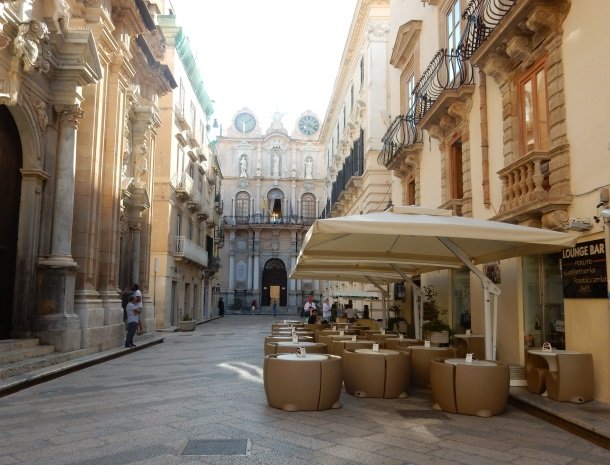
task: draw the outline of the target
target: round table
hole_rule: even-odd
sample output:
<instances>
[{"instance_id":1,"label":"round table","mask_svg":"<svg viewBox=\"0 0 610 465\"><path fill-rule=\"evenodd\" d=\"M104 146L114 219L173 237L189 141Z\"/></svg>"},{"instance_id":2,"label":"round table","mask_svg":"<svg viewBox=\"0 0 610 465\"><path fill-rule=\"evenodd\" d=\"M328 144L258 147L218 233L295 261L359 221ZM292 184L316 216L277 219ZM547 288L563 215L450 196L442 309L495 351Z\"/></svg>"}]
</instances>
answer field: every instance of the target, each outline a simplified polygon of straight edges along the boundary
<instances>
[{"instance_id":1,"label":"round table","mask_svg":"<svg viewBox=\"0 0 610 465\"><path fill-rule=\"evenodd\" d=\"M316 360L319 361L329 358L325 355L321 354L307 354L301 355L294 353L290 353L288 354L278 354L277 359L285 360L308 361Z\"/></svg>"},{"instance_id":2,"label":"round table","mask_svg":"<svg viewBox=\"0 0 610 465\"><path fill-rule=\"evenodd\" d=\"M443 361L448 364L457 365L464 364L468 365L485 366L497 366L497 363L491 361L483 360L476 360L468 361L464 358L450 358Z\"/></svg>"},{"instance_id":3,"label":"round table","mask_svg":"<svg viewBox=\"0 0 610 465\"><path fill-rule=\"evenodd\" d=\"M355 349L355 353L367 354L380 355L397 354L401 353L399 351L384 349L380 349L376 350L365 348L361 348L359 349Z\"/></svg>"},{"instance_id":4,"label":"round table","mask_svg":"<svg viewBox=\"0 0 610 465\"><path fill-rule=\"evenodd\" d=\"M448 347L440 347L410 346L411 354L411 364L412 382L414 386L427 387L430 385L430 360L437 357L454 358L456 357L456 349Z\"/></svg>"}]
</instances>

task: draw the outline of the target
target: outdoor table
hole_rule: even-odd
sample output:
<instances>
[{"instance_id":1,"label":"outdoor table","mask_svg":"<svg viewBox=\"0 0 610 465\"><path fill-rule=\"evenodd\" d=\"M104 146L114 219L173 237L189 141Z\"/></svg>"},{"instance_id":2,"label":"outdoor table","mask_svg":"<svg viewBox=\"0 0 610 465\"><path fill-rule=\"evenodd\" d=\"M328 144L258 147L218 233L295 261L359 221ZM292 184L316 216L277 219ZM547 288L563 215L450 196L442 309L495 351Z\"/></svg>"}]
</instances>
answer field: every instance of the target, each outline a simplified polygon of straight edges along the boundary
<instances>
[{"instance_id":1,"label":"outdoor table","mask_svg":"<svg viewBox=\"0 0 610 465\"><path fill-rule=\"evenodd\" d=\"M526 374L528 382L528 389L532 392L539 393L557 401L565 401L577 403L582 403L593 399L594 392L593 361L591 354L574 351L553 349L551 350L529 349L526 364ZM546 367L539 362L541 358L546 362Z\"/></svg>"},{"instance_id":2,"label":"outdoor table","mask_svg":"<svg viewBox=\"0 0 610 465\"><path fill-rule=\"evenodd\" d=\"M413 346L423 346L424 344L423 340L414 339L410 339L390 338L383 341L385 349L407 349Z\"/></svg>"},{"instance_id":3,"label":"outdoor table","mask_svg":"<svg viewBox=\"0 0 610 465\"><path fill-rule=\"evenodd\" d=\"M448 347L436 347L414 346L410 346L411 353L412 379L413 385L421 387L428 387L430 384L430 376L429 371L431 359L439 357L450 357L452 358L456 356L456 349Z\"/></svg>"},{"instance_id":4,"label":"outdoor table","mask_svg":"<svg viewBox=\"0 0 610 465\"><path fill-rule=\"evenodd\" d=\"M345 350L363 348L372 348L373 341L363 340L358 340L354 341L351 339L344 339L336 340L336 339L331 341L331 344L329 348L329 352L335 355L342 356L344 351Z\"/></svg>"},{"instance_id":5,"label":"outdoor table","mask_svg":"<svg viewBox=\"0 0 610 465\"><path fill-rule=\"evenodd\" d=\"M297 349L301 347L305 348L306 352L319 353L327 353L327 348L326 344L306 341L302 342L300 341L296 343L289 341L279 341L281 342L270 343L270 345L275 345L275 354L284 353L296 353Z\"/></svg>"},{"instance_id":6,"label":"outdoor table","mask_svg":"<svg viewBox=\"0 0 610 465\"><path fill-rule=\"evenodd\" d=\"M410 380L410 357L407 352L384 350L374 351L370 349L360 348L356 349L344 350L342 357L344 384L347 392L357 397L404 398L408 397L407 390Z\"/></svg>"},{"instance_id":7,"label":"outdoor table","mask_svg":"<svg viewBox=\"0 0 610 465\"><path fill-rule=\"evenodd\" d=\"M399 354L400 352L395 350L391 350L383 349L374 350L371 348L360 348L355 350L356 353L367 354L387 355L390 354Z\"/></svg>"},{"instance_id":8,"label":"outdoor table","mask_svg":"<svg viewBox=\"0 0 610 465\"><path fill-rule=\"evenodd\" d=\"M457 350L457 355L461 357L465 357L467 353L474 353L477 359L485 359L485 335L463 334L456 334L453 336L454 344Z\"/></svg>"},{"instance_id":9,"label":"outdoor table","mask_svg":"<svg viewBox=\"0 0 610 465\"><path fill-rule=\"evenodd\" d=\"M430 360L430 378L432 395L435 403L433 408L451 413L474 415L482 417L488 417L502 413L505 409L508 399L510 383L510 375L508 366L494 361L484 360L478 360L468 361L463 358L452 358L448 359L437 358Z\"/></svg>"},{"instance_id":10,"label":"outdoor table","mask_svg":"<svg viewBox=\"0 0 610 465\"><path fill-rule=\"evenodd\" d=\"M276 346L271 343L284 342L291 342L293 337L289 335L287 336L265 336L264 341L264 348L265 356L275 352ZM313 337L309 336L303 336L297 335L299 342L313 342Z\"/></svg>"},{"instance_id":11,"label":"outdoor table","mask_svg":"<svg viewBox=\"0 0 610 465\"><path fill-rule=\"evenodd\" d=\"M342 389L342 367L341 358L332 355L312 354L306 354L302 356L295 354L266 355L263 368L264 388L268 403L272 407L288 411L311 410L322 410L341 407L339 400Z\"/></svg>"}]
</instances>

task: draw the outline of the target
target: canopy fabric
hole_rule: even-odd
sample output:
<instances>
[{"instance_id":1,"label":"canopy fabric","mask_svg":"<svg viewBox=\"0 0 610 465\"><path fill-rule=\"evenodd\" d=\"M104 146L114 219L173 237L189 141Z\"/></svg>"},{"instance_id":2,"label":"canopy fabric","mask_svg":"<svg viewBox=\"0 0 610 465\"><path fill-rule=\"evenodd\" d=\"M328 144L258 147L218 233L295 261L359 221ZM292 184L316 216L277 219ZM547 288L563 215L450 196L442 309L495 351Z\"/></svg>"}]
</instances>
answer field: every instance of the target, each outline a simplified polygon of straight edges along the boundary
<instances>
[{"instance_id":1,"label":"canopy fabric","mask_svg":"<svg viewBox=\"0 0 610 465\"><path fill-rule=\"evenodd\" d=\"M317 220L305 236L300 255L307 257L341 258L346 257L356 260L393 260L431 266L462 266L462 261L440 241L439 237L448 238L467 255L474 265L518 256L551 253L574 245L578 236L572 233L566 233L474 218L451 216L449 210L435 210L418 207L395 207L392 211Z\"/></svg>"},{"instance_id":2,"label":"canopy fabric","mask_svg":"<svg viewBox=\"0 0 610 465\"><path fill-rule=\"evenodd\" d=\"M374 278L376 269L381 277L388 268L393 268L396 274L416 274L439 269L465 266L481 280L484 292L486 358L495 359L495 343L497 328L497 296L501 292L475 265L519 256L551 253L576 245L578 235L487 220L452 216L450 211L415 207L395 207L389 211L317 220L306 234L292 276L307 271L311 277L315 271L331 273L334 266L335 273L360 267L367 269L366 279ZM492 302L494 307L494 316L491 310ZM321 276L317 279L330 279Z\"/></svg>"}]
</instances>

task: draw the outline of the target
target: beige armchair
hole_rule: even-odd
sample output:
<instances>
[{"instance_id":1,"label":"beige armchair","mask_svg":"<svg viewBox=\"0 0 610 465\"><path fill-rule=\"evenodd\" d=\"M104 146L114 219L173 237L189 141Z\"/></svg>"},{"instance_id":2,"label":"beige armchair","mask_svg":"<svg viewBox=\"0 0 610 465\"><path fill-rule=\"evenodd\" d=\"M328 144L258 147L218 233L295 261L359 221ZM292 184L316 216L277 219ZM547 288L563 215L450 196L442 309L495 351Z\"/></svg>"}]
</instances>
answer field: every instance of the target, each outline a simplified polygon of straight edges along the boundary
<instances>
[{"instance_id":1,"label":"beige armchair","mask_svg":"<svg viewBox=\"0 0 610 465\"><path fill-rule=\"evenodd\" d=\"M265 356L263 375L265 392L269 406L287 411L314 410L322 410L341 407L339 400L342 389L342 381L341 358L327 354L323 360L284 360L275 355Z\"/></svg>"},{"instance_id":2,"label":"beige armchair","mask_svg":"<svg viewBox=\"0 0 610 465\"><path fill-rule=\"evenodd\" d=\"M407 390L410 380L410 361L408 352L400 352L389 354L370 354L358 353L353 349L343 351L342 361L344 384L347 392L357 397L402 398L408 397Z\"/></svg>"},{"instance_id":3,"label":"beige armchair","mask_svg":"<svg viewBox=\"0 0 610 465\"><path fill-rule=\"evenodd\" d=\"M464 364L460 364L455 367L455 391L457 412L461 414L476 415L482 417L488 417L500 414L504 412L508 400L510 384L510 375L508 365L496 362L494 366L483 366Z\"/></svg>"},{"instance_id":4,"label":"beige armchair","mask_svg":"<svg viewBox=\"0 0 610 465\"><path fill-rule=\"evenodd\" d=\"M593 359L591 353L576 353L572 354L557 354L557 372L547 371L545 379L548 396L552 400L579 403L593 400L594 396Z\"/></svg>"},{"instance_id":5,"label":"beige armchair","mask_svg":"<svg viewBox=\"0 0 610 465\"><path fill-rule=\"evenodd\" d=\"M543 357L534 354L528 353L525 367L528 390L533 393L540 394L544 392L546 388L545 381L546 375L548 372L548 365L546 361Z\"/></svg>"}]
</instances>

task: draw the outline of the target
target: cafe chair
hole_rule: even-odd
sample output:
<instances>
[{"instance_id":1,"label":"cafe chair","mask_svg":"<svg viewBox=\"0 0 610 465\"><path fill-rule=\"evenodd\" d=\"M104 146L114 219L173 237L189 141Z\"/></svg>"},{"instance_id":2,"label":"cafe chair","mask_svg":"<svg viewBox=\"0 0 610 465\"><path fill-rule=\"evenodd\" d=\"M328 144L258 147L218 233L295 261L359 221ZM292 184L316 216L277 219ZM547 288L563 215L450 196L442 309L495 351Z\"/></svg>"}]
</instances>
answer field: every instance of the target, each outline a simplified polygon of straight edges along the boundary
<instances>
[{"instance_id":1,"label":"cafe chair","mask_svg":"<svg viewBox=\"0 0 610 465\"><path fill-rule=\"evenodd\" d=\"M481 417L489 417L503 413L506 407L509 395L510 383L510 375L508 365L496 362L496 366L481 366L465 364L460 364L455 367L455 391L457 412L461 414L474 415Z\"/></svg>"},{"instance_id":2,"label":"cafe chair","mask_svg":"<svg viewBox=\"0 0 610 465\"><path fill-rule=\"evenodd\" d=\"M545 378L548 397L556 401L561 401L577 403L582 403L588 401L593 400L594 396L593 363L593 359L591 353L578 353L574 354L557 354L557 364L558 370L555 372L548 371Z\"/></svg>"},{"instance_id":3,"label":"cafe chair","mask_svg":"<svg viewBox=\"0 0 610 465\"><path fill-rule=\"evenodd\" d=\"M411 367L412 385L420 387L430 387L430 360L436 358L451 358L456 356L456 349L451 347L445 348L438 348L434 350L411 350Z\"/></svg>"},{"instance_id":4,"label":"cafe chair","mask_svg":"<svg viewBox=\"0 0 610 465\"><path fill-rule=\"evenodd\" d=\"M409 353L401 352L397 354L366 354L358 353L353 350L344 350L342 358L343 375L345 388L348 393L358 397L391 398L408 398L407 390L410 379L410 372Z\"/></svg>"},{"instance_id":5,"label":"cafe chair","mask_svg":"<svg viewBox=\"0 0 610 465\"><path fill-rule=\"evenodd\" d=\"M265 357L263 369L264 387L268 403L272 407L288 411L306 411L323 410L341 407L339 400L342 389L342 379L341 358L329 355L322 361L315 360L311 361L289 360L278 359L276 355L270 355Z\"/></svg>"},{"instance_id":6,"label":"cafe chair","mask_svg":"<svg viewBox=\"0 0 610 465\"><path fill-rule=\"evenodd\" d=\"M430 361L430 379L432 395L434 402L433 409L440 410L450 413L457 413L455 390L455 365L444 363L445 358L435 358Z\"/></svg>"},{"instance_id":7,"label":"cafe chair","mask_svg":"<svg viewBox=\"0 0 610 465\"><path fill-rule=\"evenodd\" d=\"M546 374L548 373L548 365L545 359L538 355L532 354L528 354L527 357L525 370L526 372L527 387L530 392L540 394L544 392L546 388L545 383Z\"/></svg>"},{"instance_id":8,"label":"cafe chair","mask_svg":"<svg viewBox=\"0 0 610 465\"><path fill-rule=\"evenodd\" d=\"M380 329L380 325L379 324L376 320L370 319L358 319L356 323L357 327L360 329L378 330Z\"/></svg>"}]
</instances>

